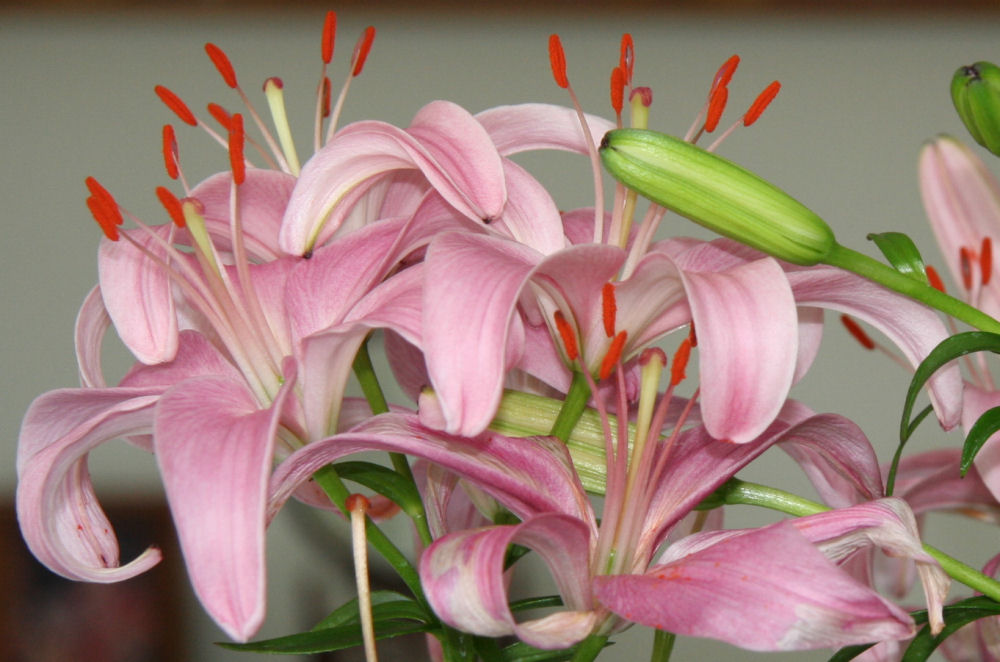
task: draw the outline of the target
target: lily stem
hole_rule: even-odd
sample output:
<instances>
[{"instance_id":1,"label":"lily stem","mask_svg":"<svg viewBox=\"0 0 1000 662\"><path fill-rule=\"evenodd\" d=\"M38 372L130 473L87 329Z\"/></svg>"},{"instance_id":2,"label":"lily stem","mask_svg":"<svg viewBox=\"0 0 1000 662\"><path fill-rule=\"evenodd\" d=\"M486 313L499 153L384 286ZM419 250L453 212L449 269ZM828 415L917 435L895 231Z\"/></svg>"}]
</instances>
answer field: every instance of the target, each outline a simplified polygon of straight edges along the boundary
<instances>
[{"instance_id":1,"label":"lily stem","mask_svg":"<svg viewBox=\"0 0 1000 662\"><path fill-rule=\"evenodd\" d=\"M582 641L578 646L572 658L572 662L591 662L596 659L607 643L609 637L601 635L596 635L592 634Z\"/></svg>"},{"instance_id":2,"label":"lily stem","mask_svg":"<svg viewBox=\"0 0 1000 662\"><path fill-rule=\"evenodd\" d=\"M562 441L567 442L576 425L586 408L590 395L590 389L585 376L581 371L577 370L573 373L572 381L557 417L549 433Z\"/></svg>"},{"instance_id":3,"label":"lily stem","mask_svg":"<svg viewBox=\"0 0 1000 662\"><path fill-rule=\"evenodd\" d=\"M652 662L669 662L676 638L676 634L658 629L654 631L654 640L650 660Z\"/></svg>"},{"instance_id":4,"label":"lily stem","mask_svg":"<svg viewBox=\"0 0 1000 662\"><path fill-rule=\"evenodd\" d=\"M713 496L720 499L724 504L731 505L739 504L760 506L795 516L807 516L831 510L823 505L776 488L747 482L733 478L720 487ZM930 545L924 544L923 548L927 553L938 561L944 571L955 580L995 600L1000 601L1000 582L986 575Z\"/></svg>"}]
</instances>

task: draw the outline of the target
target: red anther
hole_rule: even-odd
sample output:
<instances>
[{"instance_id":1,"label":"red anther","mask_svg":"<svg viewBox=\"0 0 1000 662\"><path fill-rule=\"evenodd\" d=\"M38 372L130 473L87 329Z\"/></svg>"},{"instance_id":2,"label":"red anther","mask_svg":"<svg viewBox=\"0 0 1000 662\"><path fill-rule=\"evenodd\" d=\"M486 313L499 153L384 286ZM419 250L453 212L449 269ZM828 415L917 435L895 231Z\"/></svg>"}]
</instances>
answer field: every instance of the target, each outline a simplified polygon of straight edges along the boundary
<instances>
[{"instance_id":1,"label":"red anther","mask_svg":"<svg viewBox=\"0 0 1000 662\"><path fill-rule=\"evenodd\" d=\"M123 224L124 220L114 198L94 177L90 176L85 179L85 183L92 197L110 223L116 226Z\"/></svg>"},{"instance_id":2,"label":"red anther","mask_svg":"<svg viewBox=\"0 0 1000 662\"><path fill-rule=\"evenodd\" d=\"M929 284L934 288L945 294L946 290L941 277L933 266L927 265L925 268L925 272L928 278Z\"/></svg>"},{"instance_id":3,"label":"red anther","mask_svg":"<svg viewBox=\"0 0 1000 662\"><path fill-rule=\"evenodd\" d=\"M157 196L160 202L166 210L176 226L182 228L186 226L186 222L180 201L170 190L162 186L158 186L155 190Z\"/></svg>"},{"instance_id":4,"label":"red anther","mask_svg":"<svg viewBox=\"0 0 1000 662\"><path fill-rule=\"evenodd\" d=\"M209 103L207 107L208 111L215 120L227 131L231 130L232 123L231 114L221 106L214 103Z\"/></svg>"},{"instance_id":5,"label":"red anther","mask_svg":"<svg viewBox=\"0 0 1000 662\"><path fill-rule=\"evenodd\" d=\"M971 264L972 260L971 253L967 247L964 246L960 248L959 254L960 270L964 288L971 291L973 284Z\"/></svg>"},{"instance_id":6,"label":"red anther","mask_svg":"<svg viewBox=\"0 0 1000 662\"><path fill-rule=\"evenodd\" d=\"M322 35L322 49L321 47L322 58L325 64L329 64L333 58L336 28L336 12L331 10L326 13Z\"/></svg>"},{"instance_id":7,"label":"red anther","mask_svg":"<svg viewBox=\"0 0 1000 662\"><path fill-rule=\"evenodd\" d=\"M345 502L345 506L348 511L365 513L371 508L371 503L364 495L355 493L348 496Z\"/></svg>"},{"instance_id":8,"label":"red anther","mask_svg":"<svg viewBox=\"0 0 1000 662\"><path fill-rule=\"evenodd\" d=\"M758 96L744 115L743 120L744 126L749 126L758 120L764 111L777 95L781 86L779 81L772 81Z\"/></svg>"},{"instance_id":9,"label":"red anther","mask_svg":"<svg viewBox=\"0 0 1000 662\"><path fill-rule=\"evenodd\" d=\"M197 120L186 104L175 94L167 88L161 85L156 85L154 90L163 103L172 111L184 122L189 125L193 126L197 126Z\"/></svg>"},{"instance_id":10,"label":"red anther","mask_svg":"<svg viewBox=\"0 0 1000 662\"><path fill-rule=\"evenodd\" d=\"M602 314L604 327L606 334L609 338L615 335L616 314L617 310L615 292L615 287L613 283L609 282L603 285L602 290Z\"/></svg>"},{"instance_id":11,"label":"red anther","mask_svg":"<svg viewBox=\"0 0 1000 662\"><path fill-rule=\"evenodd\" d=\"M876 344L864 330L860 325L847 315L840 315L841 321L847 330L865 349L872 350L876 348Z\"/></svg>"},{"instance_id":12,"label":"red anther","mask_svg":"<svg viewBox=\"0 0 1000 662\"><path fill-rule=\"evenodd\" d=\"M554 321L569 360L574 362L579 356L579 351L575 335L573 331L562 312L558 310L554 314Z\"/></svg>"},{"instance_id":13,"label":"red anther","mask_svg":"<svg viewBox=\"0 0 1000 662\"><path fill-rule=\"evenodd\" d=\"M175 133L171 124L164 124L162 132L162 149L166 172L170 178L175 180L179 178L178 155L178 148Z\"/></svg>"},{"instance_id":14,"label":"red anther","mask_svg":"<svg viewBox=\"0 0 1000 662\"><path fill-rule=\"evenodd\" d=\"M739 56L734 54L717 70L710 89L710 95L717 87L726 87L732 78L740 62Z\"/></svg>"},{"instance_id":15,"label":"red anther","mask_svg":"<svg viewBox=\"0 0 1000 662\"><path fill-rule=\"evenodd\" d=\"M324 76L322 84L322 101L321 116L325 118L329 117L331 112L331 82L329 77Z\"/></svg>"},{"instance_id":16,"label":"red anther","mask_svg":"<svg viewBox=\"0 0 1000 662\"><path fill-rule=\"evenodd\" d=\"M619 68L621 68L624 76L626 85L631 85L635 61L634 50L634 45L632 37L630 33L624 33L621 40Z\"/></svg>"},{"instance_id":17,"label":"red anther","mask_svg":"<svg viewBox=\"0 0 1000 662\"><path fill-rule=\"evenodd\" d=\"M610 92L611 104L613 109L617 115L621 115L623 107L623 100L626 75L620 66L613 68L610 79Z\"/></svg>"},{"instance_id":18,"label":"red anther","mask_svg":"<svg viewBox=\"0 0 1000 662\"><path fill-rule=\"evenodd\" d=\"M637 87L632 90L630 94L629 101L631 102L637 95L640 96L640 100L644 107L649 108L652 104L652 90L648 87L643 86L641 87Z\"/></svg>"},{"instance_id":19,"label":"red anther","mask_svg":"<svg viewBox=\"0 0 1000 662\"><path fill-rule=\"evenodd\" d=\"M991 278L992 270L992 241L990 237L984 237L982 241L979 259L980 257L981 281L983 286L987 285Z\"/></svg>"},{"instance_id":20,"label":"red anther","mask_svg":"<svg viewBox=\"0 0 1000 662\"><path fill-rule=\"evenodd\" d=\"M240 185L245 181L246 171L244 157L244 140L245 140L242 115L235 112L232 116L232 126L229 132L229 138L228 142L230 161L233 174L233 180L235 184Z\"/></svg>"},{"instance_id":21,"label":"red anther","mask_svg":"<svg viewBox=\"0 0 1000 662\"><path fill-rule=\"evenodd\" d=\"M361 73L367 57L370 51L375 35L375 28L372 26L368 26L355 48L353 59L355 65L352 74L355 77Z\"/></svg>"},{"instance_id":22,"label":"red anther","mask_svg":"<svg viewBox=\"0 0 1000 662\"><path fill-rule=\"evenodd\" d=\"M712 133L717 127L720 120L728 99L728 88L724 86L719 86L712 93L704 126L706 132Z\"/></svg>"},{"instance_id":23,"label":"red anther","mask_svg":"<svg viewBox=\"0 0 1000 662\"><path fill-rule=\"evenodd\" d=\"M235 89L237 86L237 80L235 72L229 59L223 50L211 42L205 44L205 51L219 72L226 84L231 88Z\"/></svg>"},{"instance_id":24,"label":"red anther","mask_svg":"<svg viewBox=\"0 0 1000 662\"><path fill-rule=\"evenodd\" d=\"M567 73L567 68L565 54L559 37L556 33L549 36L549 45L548 43L550 63L555 81L560 88L568 88L569 84Z\"/></svg>"},{"instance_id":25,"label":"red anther","mask_svg":"<svg viewBox=\"0 0 1000 662\"><path fill-rule=\"evenodd\" d=\"M697 338L694 321L692 320L690 324L689 331L689 338L693 347L697 347L698 341L697 343Z\"/></svg>"},{"instance_id":26,"label":"red anther","mask_svg":"<svg viewBox=\"0 0 1000 662\"><path fill-rule=\"evenodd\" d=\"M689 338L685 338L681 343L674 357L671 367L671 386L676 386L686 378L686 369L690 356L693 344Z\"/></svg>"},{"instance_id":27,"label":"red anther","mask_svg":"<svg viewBox=\"0 0 1000 662\"><path fill-rule=\"evenodd\" d=\"M602 361L599 372L599 380L605 380L610 376L621 357L627 338L627 331L623 330L615 336L610 345L607 353Z\"/></svg>"},{"instance_id":28,"label":"red anther","mask_svg":"<svg viewBox=\"0 0 1000 662\"><path fill-rule=\"evenodd\" d=\"M119 234L117 226L113 218L108 215L108 211L97 196L92 195L86 199L86 203L94 218L107 238L112 241L119 241Z\"/></svg>"}]
</instances>

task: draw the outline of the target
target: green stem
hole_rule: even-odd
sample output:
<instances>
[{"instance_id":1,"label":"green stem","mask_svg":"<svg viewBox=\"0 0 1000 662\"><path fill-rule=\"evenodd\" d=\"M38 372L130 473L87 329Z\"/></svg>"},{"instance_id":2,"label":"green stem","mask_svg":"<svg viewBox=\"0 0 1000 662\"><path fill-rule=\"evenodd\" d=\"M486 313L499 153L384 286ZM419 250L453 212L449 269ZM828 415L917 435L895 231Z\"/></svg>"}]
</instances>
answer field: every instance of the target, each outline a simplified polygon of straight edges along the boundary
<instances>
[{"instance_id":1,"label":"green stem","mask_svg":"<svg viewBox=\"0 0 1000 662\"><path fill-rule=\"evenodd\" d=\"M730 480L717 490L714 496L720 498L726 504L739 504L760 506L795 516L807 516L831 510L823 505L776 488L742 481L734 478ZM1000 601L1000 582L929 545L923 544L924 550L938 562L946 573L957 581L995 600Z\"/></svg>"},{"instance_id":2,"label":"green stem","mask_svg":"<svg viewBox=\"0 0 1000 662\"><path fill-rule=\"evenodd\" d=\"M830 252L824 259L823 263L852 272L925 304L983 331L1000 333L1000 322L979 310L924 283L868 256L838 244Z\"/></svg>"},{"instance_id":3,"label":"green stem","mask_svg":"<svg viewBox=\"0 0 1000 662\"><path fill-rule=\"evenodd\" d=\"M576 425L587 406L590 395L590 388L583 373L579 371L574 371L571 384L558 415L549 433L564 442L568 440Z\"/></svg>"},{"instance_id":4,"label":"green stem","mask_svg":"<svg viewBox=\"0 0 1000 662\"><path fill-rule=\"evenodd\" d=\"M595 660L608 641L607 636L592 634L582 641L579 645L571 658L572 662L591 662Z\"/></svg>"},{"instance_id":5,"label":"green stem","mask_svg":"<svg viewBox=\"0 0 1000 662\"><path fill-rule=\"evenodd\" d=\"M669 662L670 658L676 638L675 634L658 629L654 631L654 641L651 656L650 658L651 662Z\"/></svg>"}]
</instances>

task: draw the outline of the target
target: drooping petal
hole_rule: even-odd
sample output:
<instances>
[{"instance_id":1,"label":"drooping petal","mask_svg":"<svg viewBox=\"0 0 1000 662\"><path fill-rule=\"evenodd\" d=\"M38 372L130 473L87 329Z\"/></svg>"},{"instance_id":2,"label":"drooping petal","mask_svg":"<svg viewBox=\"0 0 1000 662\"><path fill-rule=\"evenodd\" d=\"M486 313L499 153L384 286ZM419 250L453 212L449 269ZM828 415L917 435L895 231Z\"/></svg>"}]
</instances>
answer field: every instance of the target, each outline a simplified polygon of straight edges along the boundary
<instances>
[{"instance_id":1,"label":"drooping petal","mask_svg":"<svg viewBox=\"0 0 1000 662\"><path fill-rule=\"evenodd\" d=\"M153 365L135 364L121 381L119 386L128 387L160 387L164 390L190 378L204 376L223 376L235 380L241 379L240 372L218 350L206 337L195 331L185 330L178 335L178 350L174 359L168 363Z\"/></svg>"},{"instance_id":2,"label":"drooping petal","mask_svg":"<svg viewBox=\"0 0 1000 662\"><path fill-rule=\"evenodd\" d=\"M155 450L167 497L192 584L205 609L231 638L244 642L256 632L264 618L265 594L264 538L267 491L277 426L284 399L295 379L289 379L270 408L261 410L242 382L220 377L202 377L183 382L166 393L157 406L154 434Z\"/></svg>"},{"instance_id":3,"label":"drooping petal","mask_svg":"<svg viewBox=\"0 0 1000 662\"><path fill-rule=\"evenodd\" d=\"M496 637L513 634L526 643L543 649L562 648L575 644L590 633L596 622L596 614L591 610L589 564L590 543L588 526L579 520L565 515L552 513L537 516L518 525L489 527L464 531L448 535L436 541L420 557L420 576L429 601L439 617L453 627L478 635ZM517 623L508 607L507 582L504 576L504 564L508 547L512 544L524 545L539 554L551 571L567 611L561 611L545 617Z\"/></svg>"},{"instance_id":4,"label":"drooping petal","mask_svg":"<svg viewBox=\"0 0 1000 662\"><path fill-rule=\"evenodd\" d=\"M515 240L529 246L543 254L551 254L565 247L567 242L563 230L562 220L555 203L546 189L524 169L508 159L504 159L503 166L508 193L508 198L500 217L489 224L491 230L502 231Z\"/></svg>"},{"instance_id":5,"label":"drooping petal","mask_svg":"<svg viewBox=\"0 0 1000 662\"><path fill-rule=\"evenodd\" d=\"M643 575L624 575L597 577L594 582L596 597L615 613L634 622L688 636L712 637L751 650L795 650L834 647L911 636L915 629L909 615L834 565L787 521L763 528L726 534L679 557L684 540L670 547L679 551Z\"/></svg>"},{"instance_id":6,"label":"drooping petal","mask_svg":"<svg viewBox=\"0 0 1000 662\"><path fill-rule=\"evenodd\" d=\"M101 363L102 341L111 321L107 313L99 287L95 286L88 294L83 303L77 316L74 331L74 340L81 382L84 387L101 388L106 386Z\"/></svg>"},{"instance_id":7,"label":"drooping petal","mask_svg":"<svg viewBox=\"0 0 1000 662\"><path fill-rule=\"evenodd\" d=\"M513 105L499 106L482 111L475 116L489 134L502 156L508 156L524 151L550 149L587 154L588 148L578 113L572 108L541 103L528 103ZM614 122L592 115L584 114L593 142L593 148L597 147L606 132L617 127Z\"/></svg>"},{"instance_id":8,"label":"drooping petal","mask_svg":"<svg viewBox=\"0 0 1000 662\"><path fill-rule=\"evenodd\" d=\"M71 579L105 583L127 579L146 571L161 559L160 550L151 547L127 564L119 566L119 548L113 528L99 505L87 468L87 454L104 442L122 436L148 432L152 426L154 405L163 390L155 388L119 388L101 389L86 388L51 391L33 401L24 418L19 439L17 463L18 482L16 499L18 519L25 540L34 555L54 572Z\"/></svg>"}]
</instances>

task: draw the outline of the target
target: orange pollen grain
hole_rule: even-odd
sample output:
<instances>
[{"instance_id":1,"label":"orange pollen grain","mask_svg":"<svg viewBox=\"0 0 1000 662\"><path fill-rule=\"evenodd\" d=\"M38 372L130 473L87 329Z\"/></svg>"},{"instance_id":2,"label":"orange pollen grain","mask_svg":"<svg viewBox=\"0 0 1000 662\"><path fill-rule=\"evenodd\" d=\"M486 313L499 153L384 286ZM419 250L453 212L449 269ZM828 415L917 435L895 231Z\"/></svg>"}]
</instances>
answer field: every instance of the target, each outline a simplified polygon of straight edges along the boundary
<instances>
[{"instance_id":1,"label":"orange pollen grain","mask_svg":"<svg viewBox=\"0 0 1000 662\"><path fill-rule=\"evenodd\" d=\"M690 357L693 345L690 338L685 338L681 343L674 357L671 367L671 386L675 386L685 379L686 375L685 371Z\"/></svg>"},{"instance_id":2,"label":"orange pollen grain","mask_svg":"<svg viewBox=\"0 0 1000 662\"><path fill-rule=\"evenodd\" d=\"M960 268L963 285L966 290L971 290L973 286L971 262L972 262L971 250L964 246L960 248L959 255Z\"/></svg>"},{"instance_id":3,"label":"orange pollen grain","mask_svg":"<svg viewBox=\"0 0 1000 662\"><path fill-rule=\"evenodd\" d=\"M876 348L876 344L864 330L861 326L850 317L846 315L840 315L841 321L847 330L865 349L872 350Z\"/></svg>"},{"instance_id":4,"label":"orange pollen grain","mask_svg":"<svg viewBox=\"0 0 1000 662\"><path fill-rule=\"evenodd\" d=\"M162 186L158 186L155 191L160 202L170 216L172 221L177 227L181 228L185 227L186 223L181 204L175 195L169 190Z\"/></svg>"},{"instance_id":5,"label":"orange pollen grain","mask_svg":"<svg viewBox=\"0 0 1000 662\"><path fill-rule=\"evenodd\" d=\"M329 64L333 58L334 50L336 27L336 12L331 10L327 12L324 22L321 51L324 63Z\"/></svg>"},{"instance_id":6,"label":"orange pollen grain","mask_svg":"<svg viewBox=\"0 0 1000 662\"><path fill-rule=\"evenodd\" d=\"M231 169L233 173L233 181L238 185L242 184L245 180L246 173L244 157L244 132L242 115L235 112L232 116L232 126L229 133L229 139L228 143Z\"/></svg>"},{"instance_id":7,"label":"orange pollen grain","mask_svg":"<svg viewBox=\"0 0 1000 662\"><path fill-rule=\"evenodd\" d=\"M573 331L562 312L557 310L554 314L554 321L567 355L569 361L575 361L579 356L579 351L575 335Z\"/></svg>"},{"instance_id":8,"label":"orange pollen grain","mask_svg":"<svg viewBox=\"0 0 1000 662\"><path fill-rule=\"evenodd\" d=\"M609 338L615 336L616 313L617 309L615 293L615 286L609 282L602 287L602 316L604 327L606 334Z\"/></svg>"},{"instance_id":9,"label":"orange pollen grain","mask_svg":"<svg viewBox=\"0 0 1000 662\"><path fill-rule=\"evenodd\" d=\"M158 85L153 89L163 103L185 123L191 126L197 126L197 121L194 115L185 103L174 93L163 85Z\"/></svg>"},{"instance_id":10,"label":"orange pollen grain","mask_svg":"<svg viewBox=\"0 0 1000 662\"><path fill-rule=\"evenodd\" d=\"M934 288L943 293L946 292L944 284L937 271L933 266L927 265L925 268L925 272L928 278L929 284Z\"/></svg>"},{"instance_id":11,"label":"orange pollen grain","mask_svg":"<svg viewBox=\"0 0 1000 662\"><path fill-rule=\"evenodd\" d=\"M744 126L749 126L758 120L764 111L777 95L781 86L779 81L772 81L758 96L744 115L743 122Z\"/></svg>"},{"instance_id":12,"label":"orange pollen grain","mask_svg":"<svg viewBox=\"0 0 1000 662\"><path fill-rule=\"evenodd\" d=\"M709 106L704 127L706 132L712 133L717 127L728 100L728 88L724 86L719 86L713 92L709 102Z\"/></svg>"},{"instance_id":13,"label":"orange pollen grain","mask_svg":"<svg viewBox=\"0 0 1000 662\"><path fill-rule=\"evenodd\" d=\"M170 178L175 180L179 178L178 155L178 148L175 133L172 125L164 124L162 132L162 148L165 167L167 173Z\"/></svg>"},{"instance_id":14,"label":"orange pollen grain","mask_svg":"<svg viewBox=\"0 0 1000 662\"><path fill-rule=\"evenodd\" d=\"M223 50L211 42L205 44L205 51L221 75L227 86L234 89L237 87L237 80L235 72L229 59Z\"/></svg>"},{"instance_id":15,"label":"orange pollen grain","mask_svg":"<svg viewBox=\"0 0 1000 662\"><path fill-rule=\"evenodd\" d=\"M983 286L987 285L991 279L992 271L992 241L990 237L983 237L979 258L980 259L981 281Z\"/></svg>"},{"instance_id":16,"label":"orange pollen grain","mask_svg":"<svg viewBox=\"0 0 1000 662\"><path fill-rule=\"evenodd\" d=\"M602 361L599 372L599 379L604 380L608 378L621 358L627 338L627 331L623 330L615 336L610 345L607 353Z\"/></svg>"},{"instance_id":17,"label":"orange pollen grain","mask_svg":"<svg viewBox=\"0 0 1000 662\"><path fill-rule=\"evenodd\" d=\"M550 63L555 81L560 88L568 88L569 84L567 74L567 67L565 55L559 36L553 33L549 38L548 46Z\"/></svg>"},{"instance_id":18,"label":"orange pollen grain","mask_svg":"<svg viewBox=\"0 0 1000 662\"><path fill-rule=\"evenodd\" d=\"M610 79L610 89L611 105L617 116L622 113L625 82L625 74L620 66L613 68Z\"/></svg>"},{"instance_id":19,"label":"orange pollen grain","mask_svg":"<svg viewBox=\"0 0 1000 662\"><path fill-rule=\"evenodd\" d=\"M355 55L354 59L355 65L352 72L352 76L356 77L361 73L375 37L376 29L372 26L368 26L365 31L361 39L358 43L354 51Z\"/></svg>"}]
</instances>

